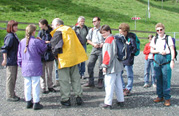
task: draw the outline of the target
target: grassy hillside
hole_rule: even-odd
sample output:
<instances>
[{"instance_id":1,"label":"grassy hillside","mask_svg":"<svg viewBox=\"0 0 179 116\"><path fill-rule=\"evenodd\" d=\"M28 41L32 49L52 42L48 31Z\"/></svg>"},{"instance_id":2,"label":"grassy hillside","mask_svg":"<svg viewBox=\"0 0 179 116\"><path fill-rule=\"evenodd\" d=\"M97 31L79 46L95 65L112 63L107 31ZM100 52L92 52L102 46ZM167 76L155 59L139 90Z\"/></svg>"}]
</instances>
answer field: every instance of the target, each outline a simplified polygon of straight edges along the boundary
<instances>
[{"instance_id":1,"label":"grassy hillside","mask_svg":"<svg viewBox=\"0 0 179 116\"><path fill-rule=\"evenodd\" d=\"M134 21L130 18L136 16L141 18L141 20L137 21L137 30L150 31L155 31L154 27L156 23L161 22L165 24L166 28L166 32L179 32L179 3L171 2L174 0L170 0L163 2L163 9L162 6L162 2L158 1L150 0L150 9L151 17L149 20L147 17L147 12L148 0L111 0L113 1L107 0L0 0L0 20L5 20L7 21L13 19L19 22L27 22L38 23L39 20L43 18L47 19L50 24L52 20L57 17L61 18L65 23L67 25L74 25L76 22L78 17L81 15L85 16L86 20L86 25L90 27L94 26L91 23L93 16L99 16L101 19L101 25L106 24L110 25L113 28L118 28L119 24L123 22L129 23L131 30L135 29ZM2 36L5 32L0 29L0 40L2 41L4 37ZM142 45L143 47L147 40L141 40ZM139 33L138 36L147 36L148 34L143 35L142 33ZM27 25L19 26L19 28L23 28ZM19 38L22 38L25 34L21 34ZM0 24L0 28L1 27L6 25ZM179 38L179 33L176 37ZM21 31L17 33L22 33ZM116 31L112 33L117 33Z\"/></svg>"}]
</instances>

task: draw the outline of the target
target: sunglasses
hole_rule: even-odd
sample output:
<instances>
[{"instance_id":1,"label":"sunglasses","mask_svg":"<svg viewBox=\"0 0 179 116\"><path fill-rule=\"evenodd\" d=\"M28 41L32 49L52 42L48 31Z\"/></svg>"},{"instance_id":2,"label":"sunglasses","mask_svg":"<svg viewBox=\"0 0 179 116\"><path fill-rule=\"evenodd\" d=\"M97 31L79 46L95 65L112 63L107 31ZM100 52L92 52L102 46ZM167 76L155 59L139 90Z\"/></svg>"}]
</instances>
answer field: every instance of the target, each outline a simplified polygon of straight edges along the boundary
<instances>
[{"instance_id":1,"label":"sunglasses","mask_svg":"<svg viewBox=\"0 0 179 116\"><path fill-rule=\"evenodd\" d=\"M159 29L155 31L158 31L156 32L163 31L163 29Z\"/></svg>"}]
</instances>

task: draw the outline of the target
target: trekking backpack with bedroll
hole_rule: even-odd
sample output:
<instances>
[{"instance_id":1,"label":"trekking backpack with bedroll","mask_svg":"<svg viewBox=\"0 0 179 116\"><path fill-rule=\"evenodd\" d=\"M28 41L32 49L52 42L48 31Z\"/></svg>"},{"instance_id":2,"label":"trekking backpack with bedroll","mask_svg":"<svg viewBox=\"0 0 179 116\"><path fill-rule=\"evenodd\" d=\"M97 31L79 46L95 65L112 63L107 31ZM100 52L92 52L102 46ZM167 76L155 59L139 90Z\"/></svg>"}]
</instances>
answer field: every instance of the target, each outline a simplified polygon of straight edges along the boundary
<instances>
[{"instance_id":1,"label":"trekking backpack with bedroll","mask_svg":"<svg viewBox=\"0 0 179 116\"><path fill-rule=\"evenodd\" d=\"M117 52L118 60L121 61L125 60L127 57L127 46L125 37L122 35L118 34L114 36L117 48Z\"/></svg>"}]
</instances>

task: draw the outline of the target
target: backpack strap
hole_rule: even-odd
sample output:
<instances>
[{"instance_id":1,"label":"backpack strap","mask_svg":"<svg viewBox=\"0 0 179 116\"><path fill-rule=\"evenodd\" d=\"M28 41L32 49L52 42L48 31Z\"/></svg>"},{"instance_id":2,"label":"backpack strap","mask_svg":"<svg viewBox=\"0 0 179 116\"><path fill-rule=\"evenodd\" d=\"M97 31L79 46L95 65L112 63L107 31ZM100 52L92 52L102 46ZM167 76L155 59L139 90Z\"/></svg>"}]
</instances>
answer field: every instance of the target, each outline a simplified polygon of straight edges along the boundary
<instances>
[{"instance_id":1,"label":"backpack strap","mask_svg":"<svg viewBox=\"0 0 179 116\"><path fill-rule=\"evenodd\" d=\"M76 24L74 30L76 33L77 28Z\"/></svg>"},{"instance_id":2,"label":"backpack strap","mask_svg":"<svg viewBox=\"0 0 179 116\"><path fill-rule=\"evenodd\" d=\"M168 44L168 35L166 35L165 40L169 50L170 50L170 54L171 52L171 50Z\"/></svg>"},{"instance_id":3,"label":"backpack strap","mask_svg":"<svg viewBox=\"0 0 179 116\"><path fill-rule=\"evenodd\" d=\"M168 35L166 35L165 39L168 46Z\"/></svg>"},{"instance_id":4,"label":"backpack strap","mask_svg":"<svg viewBox=\"0 0 179 116\"><path fill-rule=\"evenodd\" d=\"M88 29L86 25L84 25L85 28L88 33Z\"/></svg>"},{"instance_id":5,"label":"backpack strap","mask_svg":"<svg viewBox=\"0 0 179 116\"><path fill-rule=\"evenodd\" d=\"M91 37L92 39L94 27L90 30L92 30L91 35Z\"/></svg>"},{"instance_id":6,"label":"backpack strap","mask_svg":"<svg viewBox=\"0 0 179 116\"><path fill-rule=\"evenodd\" d=\"M157 33L154 39L154 43L155 45L158 38L158 34Z\"/></svg>"}]
</instances>

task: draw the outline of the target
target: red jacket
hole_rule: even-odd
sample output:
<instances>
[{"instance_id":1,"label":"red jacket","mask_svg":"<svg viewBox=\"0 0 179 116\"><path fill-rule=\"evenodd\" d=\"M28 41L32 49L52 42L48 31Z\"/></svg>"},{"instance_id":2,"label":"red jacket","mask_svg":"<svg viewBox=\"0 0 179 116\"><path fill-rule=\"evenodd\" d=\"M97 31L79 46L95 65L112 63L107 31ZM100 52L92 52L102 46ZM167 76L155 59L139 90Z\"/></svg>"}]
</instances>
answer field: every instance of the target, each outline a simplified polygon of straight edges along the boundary
<instances>
[{"instance_id":1,"label":"red jacket","mask_svg":"<svg viewBox=\"0 0 179 116\"><path fill-rule=\"evenodd\" d=\"M143 53L145 54L145 59L148 60L148 56L150 52L150 48L151 48L150 46L150 42L145 45Z\"/></svg>"}]
</instances>

